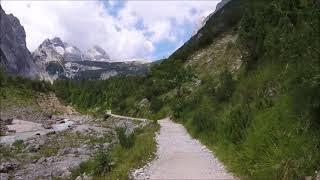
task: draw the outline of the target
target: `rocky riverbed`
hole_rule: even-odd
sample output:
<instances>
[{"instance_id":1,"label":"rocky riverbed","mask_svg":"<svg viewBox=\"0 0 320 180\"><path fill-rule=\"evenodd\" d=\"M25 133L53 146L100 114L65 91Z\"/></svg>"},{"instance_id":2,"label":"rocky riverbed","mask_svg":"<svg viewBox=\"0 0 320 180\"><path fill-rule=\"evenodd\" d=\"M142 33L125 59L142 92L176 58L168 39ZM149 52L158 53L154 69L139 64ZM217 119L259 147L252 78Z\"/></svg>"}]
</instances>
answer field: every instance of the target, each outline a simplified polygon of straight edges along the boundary
<instances>
[{"instance_id":1,"label":"rocky riverbed","mask_svg":"<svg viewBox=\"0 0 320 180\"><path fill-rule=\"evenodd\" d=\"M35 123L14 119L11 125L7 125L9 130L15 130L15 132L11 131L8 136L1 136L1 142L0 146L1 156L0 166L1 180L10 178L17 179L47 179L53 177L67 178L71 175L71 171L76 168L83 161L87 160L96 153L101 150L107 151L117 141L115 129L119 127L126 128L126 132L131 132L138 127L144 126L146 122L136 121L126 118L122 118L110 116L106 119L78 115L76 116L61 116L61 121L56 124L52 124L50 129L43 128L43 124Z\"/></svg>"},{"instance_id":2,"label":"rocky riverbed","mask_svg":"<svg viewBox=\"0 0 320 180\"><path fill-rule=\"evenodd\" d=\"M70 107L65 106L59 102L52 94L48 98L43 95L37 105L20 107L20 106L1 109L0 130L0 180L15 179L48 179L57 178L68 179L71 175L73 170L77 169L80 163L87 160L100 151L108 151L114 144L118 142L115 129L120 127L125 128L127 133L132 133L134 129L145 126L148 121L140 121L135 119L110 115L103 117L96 117L89 115L82 115ZM44 103L44 99L49 103Z\"/></svg>"}]
</instances>

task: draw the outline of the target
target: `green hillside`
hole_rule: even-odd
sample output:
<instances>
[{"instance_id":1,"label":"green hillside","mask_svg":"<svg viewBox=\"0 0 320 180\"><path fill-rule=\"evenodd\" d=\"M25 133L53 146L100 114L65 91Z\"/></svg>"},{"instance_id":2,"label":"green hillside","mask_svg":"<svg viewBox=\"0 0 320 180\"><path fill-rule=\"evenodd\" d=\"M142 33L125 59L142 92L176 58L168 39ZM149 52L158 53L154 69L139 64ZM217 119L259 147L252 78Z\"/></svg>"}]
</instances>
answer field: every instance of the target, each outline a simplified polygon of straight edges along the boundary
<instances>
[{"instance_id":1,"label":"green hillside","mask_svg":"<svg viewBox=\"0 0 320 180\"><path fill-rule=\"evenodd\" d=\"M167 116L172 116L174 120L185 125L194 137L198 138L216 153L220 160L224 162L231 172L243 179L299 179L309 176L315 176L315 171L320 169L320 36L320 5L318 0L275 0L269 1L257 0L255 1L242 1L243 15L236 23L211 37L207 44L196 43L193 38L180 49L184 49L192 43L192 50L183 51L179 50L171 58L154 65L147 77L119 77L104 81L83 81L79 82L57 81L55 85L55 91L59 97L85 111L97 112L112 109L115 113L157 119Z\"/></svg>"}]
</instances>

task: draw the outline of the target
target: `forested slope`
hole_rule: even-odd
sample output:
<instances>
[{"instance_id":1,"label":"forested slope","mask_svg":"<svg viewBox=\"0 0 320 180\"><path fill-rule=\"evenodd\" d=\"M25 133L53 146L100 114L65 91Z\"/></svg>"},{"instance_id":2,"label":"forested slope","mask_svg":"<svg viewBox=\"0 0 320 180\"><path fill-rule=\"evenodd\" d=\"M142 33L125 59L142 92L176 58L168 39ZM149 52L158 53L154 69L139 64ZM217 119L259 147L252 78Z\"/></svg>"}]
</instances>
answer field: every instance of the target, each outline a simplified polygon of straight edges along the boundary
<instances>
[{"instance_id":1,"label":"forested slope","mask_svg":"<svg viewBox=\"0 0 320 180\"><path fill-rule=\"evenodd\" d=\"M257 179L299 179L308 176L316 176L315 171L320 169L320 40L320 5L318 0L280 0L266 1L260 0L250 1L243 1L243 15L240 21L210 40L210 44L198 44L195 51L173 57L152 66L149 76L143 78L133 77L114 78L106 81L97 81L75 82L58 81L55 85L55 90L60 97L84 110L90 109L94 112L110 109L118 113L157 119L166 116L172 116L174 120L185 125L192 134L210 147L232 172L242 178ZM182 57L183 61L174 57Z\"/></svg>"}]
</instances>

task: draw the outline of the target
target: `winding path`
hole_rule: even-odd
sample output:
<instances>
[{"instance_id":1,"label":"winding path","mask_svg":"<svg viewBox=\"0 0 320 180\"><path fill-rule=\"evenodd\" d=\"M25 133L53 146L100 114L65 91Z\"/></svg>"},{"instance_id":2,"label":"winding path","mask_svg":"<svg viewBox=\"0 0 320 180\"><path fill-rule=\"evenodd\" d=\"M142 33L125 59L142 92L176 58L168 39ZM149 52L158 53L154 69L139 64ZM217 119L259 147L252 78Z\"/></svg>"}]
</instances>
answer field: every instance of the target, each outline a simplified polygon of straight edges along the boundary
<instances>
[{"instance_id":1,"label":"winding path","mask_svg":"<svg viewBox=\"0 0 320 180\"><path fill-rule=\"evenodd\" d=\"M187 132L185 128L181 125L173 122L167 118L168 119L159 120L161 127L160 132L156 138L158 144L157 159L154 160L146 166L133 172L134 179L188 179L197 180L204 179L208 180L215 179L226 179L224 180L235 179L232 175L226 171L223 165L213 156L212 152L202 145L199 141L192 138Z\"/></svg>"}]
</instances>

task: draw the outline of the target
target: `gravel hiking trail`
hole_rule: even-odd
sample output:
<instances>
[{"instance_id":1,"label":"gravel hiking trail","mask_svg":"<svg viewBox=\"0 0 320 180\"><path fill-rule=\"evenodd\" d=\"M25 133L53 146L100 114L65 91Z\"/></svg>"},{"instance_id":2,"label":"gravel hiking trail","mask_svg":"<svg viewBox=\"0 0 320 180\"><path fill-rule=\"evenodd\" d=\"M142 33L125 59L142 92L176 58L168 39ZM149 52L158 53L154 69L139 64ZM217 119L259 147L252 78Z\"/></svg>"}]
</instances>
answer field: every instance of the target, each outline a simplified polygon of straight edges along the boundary
<instances>
[{"instance_id":1,"label":"gravel hiking trail","mask_svg":"<svg viewBox=\"0 0 320 180\"><path fill-rule=\"evenodd\" d=\"M134 179L161 179L165 180L170 179L179 179L183 180L188 179L196 180L205 179L205 180L218 179L228 180L235 179L231 174L227 172L222 163L217 160L209 149L208 149L197 140L191 137L183 126L172 121L168 118L158 121L161 126L160 132L157 134L156 138L158 146L157 153L157 158L144 167L134 171L132 175Z\"/></svg>"}]
</instances>

